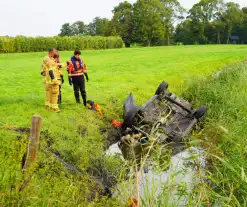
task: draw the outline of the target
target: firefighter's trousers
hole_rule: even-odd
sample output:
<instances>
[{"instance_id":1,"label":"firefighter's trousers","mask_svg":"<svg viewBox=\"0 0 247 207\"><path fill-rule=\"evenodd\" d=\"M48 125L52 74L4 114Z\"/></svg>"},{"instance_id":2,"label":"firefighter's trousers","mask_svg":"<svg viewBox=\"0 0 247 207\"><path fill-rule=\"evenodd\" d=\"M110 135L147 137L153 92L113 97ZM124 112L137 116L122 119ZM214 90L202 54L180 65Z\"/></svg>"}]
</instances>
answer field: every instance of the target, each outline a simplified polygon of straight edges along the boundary
<instances>
[{"instance_id":1,"label":"firefighter's trousers","mask_svg":"<svg viewBox=\"0 0 247 207\"><path fill-rule=\"evenodd\" d=\"M59 87L59 84L46 84L46 99L48 104L45 105L48 106L52 109L54 110L58 110L59 109L58 104Z\"/></svg>"}]
</instances>

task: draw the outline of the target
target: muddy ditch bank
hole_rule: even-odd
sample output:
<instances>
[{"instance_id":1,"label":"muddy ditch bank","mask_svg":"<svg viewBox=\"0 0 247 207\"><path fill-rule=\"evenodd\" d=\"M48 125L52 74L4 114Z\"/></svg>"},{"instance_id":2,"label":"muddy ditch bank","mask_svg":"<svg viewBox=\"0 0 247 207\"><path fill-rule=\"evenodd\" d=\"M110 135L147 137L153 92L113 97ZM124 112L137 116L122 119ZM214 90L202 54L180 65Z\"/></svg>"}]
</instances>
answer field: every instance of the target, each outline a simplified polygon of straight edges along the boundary
<instances>
[{"instance_id":1,"label":"muddy ditch bank","mask_svg":"<svg viewBox=\"0 0 247 207\"><path fill-rule=\"evenodd\" d=\"M53 147L54 141L51 135L48 130L43 130L40 135L43 142L42 143L46 145L39 148L40 152L48 157L52 156L66 169L68 178L72 175L78 179L87 177L93 183L94 189L91 189L91 195L89 201L93 201L97 198L101 198L105 196L112 197L112 194L109 187L116 183L116 179L115 176L108 173L106 169L103 165L103 161L101 160L97 163L91 168L86 169L83 170L72 163L66 159L66 156L62 154L57 150ZM30 134L30 128L19 127L21 128L15 128L7 129L17 133L16 139L20 140L26 136L27 140ZM77 132L81 137L86 136L87 132L83 126L79 126ZM37 168L34 173L37 173L39 169L43 169L43 163L37 163ZM27 153L23 154L20 166L22 168L25 162L26 154ZM99 169L101 165L101 170L99 173L98 167ZM108 132L104 129L104 133ZM97 170L94 169L97 168Z\"/></svg>"}]
</instances>

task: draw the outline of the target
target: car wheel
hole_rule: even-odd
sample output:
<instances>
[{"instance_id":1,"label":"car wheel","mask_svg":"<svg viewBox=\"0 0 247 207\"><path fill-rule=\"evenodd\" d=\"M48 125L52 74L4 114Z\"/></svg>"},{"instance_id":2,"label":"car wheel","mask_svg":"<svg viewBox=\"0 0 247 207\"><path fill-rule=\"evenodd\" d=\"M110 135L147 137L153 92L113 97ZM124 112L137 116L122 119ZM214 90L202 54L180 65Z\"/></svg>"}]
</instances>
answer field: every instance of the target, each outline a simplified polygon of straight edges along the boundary
<instances>
[{"instance_id":1,"label":"car wheel","mask_svg":"<svg viewBox=\"0 0 247 207\"><path fill-rule=\"evenodd\" d=\"M203 106L201 107L196 111L194 115L196 119L200 119L201 118L205 115L207 108L206 106Z\"/></svg>"},{"instance_id":2,"label":"car wheel","mask_svg":"<svg viewBox=\"0 0 247 207\"><path fill-rule=\"evenodd\" d=\"M163 93L165 89L166 91L168 88L168 83L167 83L163 81L159 86L157 90L156 91L155 95L159 95Z\"/></svg>"}]
</instances>

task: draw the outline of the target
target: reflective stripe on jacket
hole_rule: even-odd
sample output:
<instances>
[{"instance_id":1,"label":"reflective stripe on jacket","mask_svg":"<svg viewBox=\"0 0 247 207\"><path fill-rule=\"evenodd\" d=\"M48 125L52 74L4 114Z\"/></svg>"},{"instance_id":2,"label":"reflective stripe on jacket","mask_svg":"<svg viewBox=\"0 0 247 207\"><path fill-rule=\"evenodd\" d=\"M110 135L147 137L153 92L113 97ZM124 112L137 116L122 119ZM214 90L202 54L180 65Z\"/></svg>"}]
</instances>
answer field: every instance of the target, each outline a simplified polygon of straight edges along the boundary
<instances>
[{"instance_id":1,"label":"reflective stripe on jacket","mask_svg":"<svg viewBox=\"0 0 247 207\"><path fill-rule=\"evenodd\" d=\"M80 76L85 74L86 72L86 64L85 66L84 61L82 61L83 63L84 68L83 66L83 68L76 71L71 61L70 61L68 65L67 66L67 70L69 77Z\"/></svg>"}]
</instances>

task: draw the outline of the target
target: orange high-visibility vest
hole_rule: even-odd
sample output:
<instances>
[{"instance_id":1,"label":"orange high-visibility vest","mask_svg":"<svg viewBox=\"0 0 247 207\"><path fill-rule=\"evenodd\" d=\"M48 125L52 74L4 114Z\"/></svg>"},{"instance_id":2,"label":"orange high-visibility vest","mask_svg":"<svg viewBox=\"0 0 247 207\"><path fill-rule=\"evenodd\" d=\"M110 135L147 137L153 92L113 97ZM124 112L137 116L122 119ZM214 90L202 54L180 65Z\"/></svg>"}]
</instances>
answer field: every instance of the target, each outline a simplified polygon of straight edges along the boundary
<instances>
[{"instance_id":1,"label":"orange high-visibility vest","mask_svg":"<svg viewBox=\"0 0 247 207\"><path fill-rule=\"evenodd\" d=\"M86 72L86 66L83 60L82 59L83 67L84 68L77 70L79 71L76 71L71 61L68 61L67 64L67 70L70 77L84 75Z\"/></svg>"}]
</instances>

